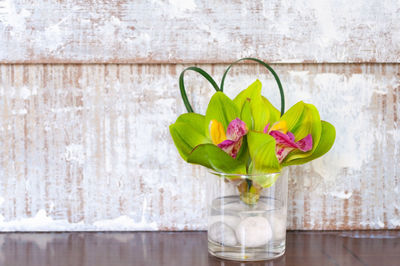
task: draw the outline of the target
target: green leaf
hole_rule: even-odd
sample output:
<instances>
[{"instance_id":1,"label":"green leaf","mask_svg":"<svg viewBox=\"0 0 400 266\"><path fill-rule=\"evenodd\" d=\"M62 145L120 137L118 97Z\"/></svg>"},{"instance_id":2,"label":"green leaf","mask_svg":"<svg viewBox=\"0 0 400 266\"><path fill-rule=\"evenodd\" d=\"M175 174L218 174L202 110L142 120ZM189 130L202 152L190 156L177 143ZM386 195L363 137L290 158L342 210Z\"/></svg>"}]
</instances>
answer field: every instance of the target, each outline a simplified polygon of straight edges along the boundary
<instances>
[{"instance_id":1,"label":"green leaf","mask_svg":"<svg viewBox=\"0 0 400 266\"><path fill-rule=\"evenodd\" d=\"M288 162L295 159L308 157L314 152L320 140L322 127L319 113L317 109L314 105L305 103L301 101L288 110L288 112L283 115L281 119L286 121L288 126L288 130L293 133L297 141L302 139L311 133L313 142L313 147L310 151L306 152L302 152L298 150L292 152L286 157L284 161Z\"/></svg>"},{"instance_id":2,"label":"green leaf","mask_svg":"<svg viewBox=\"0 0 400 266\"><path fill-rule=\"evenodd\" d=\"M225 130L231 121L239 117L240 113L238 109L232 100L222 92L216 92L212 97L210 101L206 112L205 121L204 128L205 126L205 132L206 136L210 137L209 127L210 121L214 119L221 123Z\"/></svg>"},{"instance_id":3,"label":"green leaf","mask_svg":"<svg viewBox=\"0 0 400 266\"><path fill-rule=\"evenodd\" d=\"M253 98L261 96L261 90L262 86L261 82L257 79L256 81L251 84L248 88L242 91L235 97L233 101L239 110L242 110L243 106L248 99L253 99Z\"/></svg>"},{"instance_id":4,"label":"green leaf","mask_svg":"<svg viewBox=\"0 0 400 266\"><path fill-rule=\"evenodd\" d=\"M271 136L267 134L251 131L250 131L247 136L248 147L251 159L253 164L252 167L252 173L274 173L280 171L280 165L277 158L275 154L275 147L276 143L275 139Z\"/></svg>"},{"instance_id":5,"label":"green leaf","mask_svg":"<svg viewBox=\"0 0 400 266\"><path fill-rule=\"evenodd\" d=\"M228 154L218 147L212 144L201 144L194 149L189 156L187 161L190 163L202 165L206 167L214 170L220 172L234 174L246 174L246 165L228 155Z\"/></svg>"},{"instance_id":6,"label":"green leaf","mask_svg":"<svg viewBox=\"0 0 400 266\"><path fill-rule=\"evenodd\" d=\"M178 117L177 121L169 127L172 138L177 149L183 159L186 160L194 148L200 144L211 142L205 135L204 125L205 117L202 115L194 113L181 114L183 115Z\"/></svg>"},{"instance_id":7,"label":"green leaf","mask_svg":"<svg viewBox=\"0 0 400 266\"><path fill-rule=\"evenodd\" d=\"M336 134L336 132L334 126L329 123L325 121L321 121L322 128L320 141L319 142L316 148L313 153L309 156L304 158L295 159L288 162L283 162L282 166L296 165L303 164L320 157L329 151L333 145L335 140Z\"/></svg>"}]
</instances>

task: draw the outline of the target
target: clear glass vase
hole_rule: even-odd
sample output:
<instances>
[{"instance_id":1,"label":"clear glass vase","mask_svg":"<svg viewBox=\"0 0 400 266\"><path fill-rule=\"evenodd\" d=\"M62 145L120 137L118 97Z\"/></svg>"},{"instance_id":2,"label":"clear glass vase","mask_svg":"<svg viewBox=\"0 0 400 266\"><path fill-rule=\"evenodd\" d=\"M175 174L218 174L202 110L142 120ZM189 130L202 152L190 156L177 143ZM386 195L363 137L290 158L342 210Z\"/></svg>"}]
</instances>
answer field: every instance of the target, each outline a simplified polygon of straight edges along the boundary
<instances>
[{"instance_id":1,"label":"clear glass vase","mask_svg":"<svg viewBox=\"0 0 400 266\"><path fill-rule=\"evenodd\" d=\"M217 257L225 259L243 261L253 261L273 259L283 255L285 251L286 231L287 203L287 190L288 186L287 175L287 170L282 172L273 174L251 175L236 175L212 172L209 179L207 192L209 196L208 231L208 247L209 253Z\"/></svg>"}]
</instances>

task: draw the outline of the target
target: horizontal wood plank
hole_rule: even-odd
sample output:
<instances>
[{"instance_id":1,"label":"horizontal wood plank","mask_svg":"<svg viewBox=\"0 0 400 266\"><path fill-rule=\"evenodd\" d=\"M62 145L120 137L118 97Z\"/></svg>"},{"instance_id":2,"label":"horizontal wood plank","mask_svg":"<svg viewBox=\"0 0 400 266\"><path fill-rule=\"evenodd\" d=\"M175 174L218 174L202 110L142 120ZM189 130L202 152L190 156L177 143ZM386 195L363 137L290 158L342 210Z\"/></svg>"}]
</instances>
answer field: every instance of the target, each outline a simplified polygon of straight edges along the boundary
<instances>
[{"instance_id":1,"label":"horizontal wood plank","mask_svg":"<svg viewBox=\"0 0 400 266\"><path fill-rule=\"evenodd\" d=\"M187 164L180 158L169 135L168 126L185 110L179 94L177 79L181 70L189 65L0 65L0 230L182 230L206 229L207 171L200 167ZM306 165L290 167L288 229L400 229L400 172L400 130L399 126L400 106L399 65L341 64L294 64L290 65L274 65L285 88L288 107L300 100L317 105L321 118L335 124L337 131L337 140L332 150L324 157ZM226 81L226 94L233 96L259 77L263 85L263 93L278 107L279 100L277 86L261 67L250 64L234 67ZM203 113L212 94L211 86L201 77L189 72L186 77L189 97L196 111ZM218 65L199 65L220 80L225 66Z\"/></svg>"},{"instance_id":2,"label":"horizontal wood plank","mask_svg":"<svg viewBox=\"0 0 400 266\"><path fill-rule=\"evenodd\" d=\"M0 62L5 63L212 63L231 62L239 58L249 56L257 57L270 62L301 62L400 62L400 8L397 1L375 1L366 3L362 0L353 0L351 4L339 0L319 1L296 0L250 1L209 1L195 0L179 1L175 0L135 1L90 1L0 0Z\"/></svg>"}]
</instances>

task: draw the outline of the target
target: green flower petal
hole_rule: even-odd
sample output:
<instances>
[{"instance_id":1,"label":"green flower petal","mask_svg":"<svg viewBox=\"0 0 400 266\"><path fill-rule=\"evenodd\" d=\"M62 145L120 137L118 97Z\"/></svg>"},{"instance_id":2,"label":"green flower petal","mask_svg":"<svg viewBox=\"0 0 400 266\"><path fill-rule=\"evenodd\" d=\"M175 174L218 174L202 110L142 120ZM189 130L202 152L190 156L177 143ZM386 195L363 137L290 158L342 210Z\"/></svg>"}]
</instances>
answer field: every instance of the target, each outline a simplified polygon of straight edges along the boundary
<instances>
[{"instance_id":1,"label":"green flower petal","mask_svg":"<svg viewBox=\"0 0 400 266\"><path fill-rule=\"evenodd\" d=\"M272 186L280 175L280 173L271 173L273 174L257 175L256 175L250 179L254 182L255 183L256 183L262 187L265 188Z\"/></svg>"},{"instance_id":2,"label":"green flower petal","mask_svg":"<svg viewBox=\"0 0 400 266\"><path fill-rule=\"evenodd\" d=\"M237 159L238 161L246 166L247 169L249 164L250 164L251 160L248 148L247 139L247 135L243 137L242 142L243 140L241 148L237 156Z\"/></svg>"},{"instance_id":3,"label":"green flower petal","mask_svg":"<svg viewBox=\"0 0 400 266\"><path fill-rule=\"evenodd\" d=\"M246 165L237 160L236 160L223 151L223 150L212 144L201 144L194 149L189 156L187 161L190 163L202 165L206 167L219 172L235 174L246 174Z\"/></svg>"},{"instance_id":4,"label":"green flower petal","mask_svg":"<svg viewBox=\"0 0 400 266\"><path fill-rule=\"evenodd\" d=\"M251 173L270 173L279 172L281 168L277 158L275 154L275 147L276 143L275 139L271 136L267 134L251 131L247 135L248 148L252 162Z\"/></svg>"},{"instance_id":5,"label":"green flower petal","mask_svg":"<svg viewBox=\"0 0 400 266\"><path fill-rule=\"evenodd\" d=\"M268 109L270 113L270 117L268 123L271 123L271 125L279 120L281 116L280 111L271 104L268 99L263 96L262 97L264 104Z\"/></svg>"},{"instance_id":6,"label":"green flower petal","mask_svg":"<svg viewBox=\"0 0 400 266\"><path fill-rule=\"evenodd\" d=\"M251 112L250 103L250 99L246 100L241 110L240 119L245 122L249 130L253 129L254 124L253 122L253 118Z\"/></svg>"},{"instance_id":7,"label":"green flower petal","mask_svg":"<svg viewBox=\"0 0 400 266\"><path fill-rule=\"evenodd\" d=\"M292 152L285 158L284 162L288 162L300 158L305 158L310 156L315 150L320 140L322 128L319 113L317 109L314 105L305 103L301 101L296 104L291 108L283 115L281 119L287 122L288 130L293 133L295 137L295 141L298 141L310 134L312 135L313 147L310 151L306 152L302 152L298 150Z\"/></svg>"},{"instance_id":8,"label":"green flower petal","mask_svg":"<svg viewBox=\"0 0 400 266\"><path fill-rule=\"evenodd\" d=\"M252 83L249 87L238 94L233 101L239 110L242 110L243 106L248 99L252 99L261 96L261 90L262 86L261 82L257 79L256 81Z\"/></svg>"},{"instance_id":9,"label":"green flower petal","mask_svg":"<svg viewBox=\"0 0 400 266\"><path fill-rule=\"evenodd\" d=\"M321 121L322 129L321 133L321 137L317 146L313 153L309 156L304 158L295 159L287 162L283 162L282 166L296 165L303 164L313 160L320 157L329 151L333 145L335 140L336 134L336 132L334 126L329 123L325 121Z\"/></svg>"},{"instance_id":10,"label":"green flower petal","mask_svg":"<svg viewBox=\"0 0 400 266\"><path fill-rule=\"evenodd\" d=\"M268 123L272 124L278 120L280 116L280 115L279 111L264 97L260 96L252 99L250 104L254 125L253 129L259 132L263 132L263 131L265 127Z\"/></svg>"},{"instance_id":11,"label":"green flower petal","mask_svg":"<svg viewBox=\"0 0 400 266\"><path fill-rule=\"evenodd\" d=\"M210 138L209 125L211 120L215 119L223 125L225 130L231 121L235 119L240 117L240 113L238 109L232 100L222 92L216 92L213 96L210 101L206 112L204 128L205 135Z\"/></svg>"},{"instance_id":12,"label":"green flower petal","mask_svg":"<svg viewBox=\"0 0 400 266\"><path fill-rule=\"evenodd\" d=\"M261 91L262 85L258 79L248 87L248 88L244 90L235 97L234 102L241 112L241 117L243 121L245 121L249 128L253 130L262 132L265 126L269 123L273 123L277 121L280 117L280 113L266 98L261 95ZM250 102L251 118L252 124L248 124L245 120L250 120L248 117L248 110L244 110L247 108L248 102Z\"/></svg>"},{"instance_id":13,"label":"green flower petal","mask_svg":"<svg viewBox=\"0 0 400 266\"><path fill-rule=\"evenodd\" d=\"M177 148L182 158L186 160L194 148L200 144L211 142L204 133L205 132L204 128L205 118L203 115L192 113L182 114L182 115L178 117L177 121L169 127L170 133Z\"/></svg>"}]
</instances>

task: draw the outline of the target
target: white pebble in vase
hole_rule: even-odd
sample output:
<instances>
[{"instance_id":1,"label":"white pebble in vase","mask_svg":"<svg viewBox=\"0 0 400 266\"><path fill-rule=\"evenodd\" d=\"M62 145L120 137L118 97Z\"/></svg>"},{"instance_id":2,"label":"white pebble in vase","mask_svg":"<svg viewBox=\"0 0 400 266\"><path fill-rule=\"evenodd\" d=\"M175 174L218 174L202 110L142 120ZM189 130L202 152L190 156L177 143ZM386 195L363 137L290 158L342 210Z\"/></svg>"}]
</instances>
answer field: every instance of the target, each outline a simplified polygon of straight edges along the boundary
<instances>
[{"instance_id":1,"label":"white pebble in vase","mask_svg":"<svg viewBox=\"0 0 400 266\"><path fill-rule=\"evenodd\" d=\"M229 226L224 223L220 222L216 222L209 227L208 234L209 238L216 242L226 246L233 246L237 244L237 241L234 230Z\"/></svg>"},{"instance_id":2,"label":"white pebble in vase","mask_svg":"<svg viewBox=\"0 0 400 266\"><path fill-rule=\"evenodd\" d=\"M285 238L286 234L286 216L282 215L271 215L271 217L269 217L270 224L273 232L273 236L274 240L280 240Z\"/></svg>"},{"instance_id":3,"label":"white pebble in vase","mask_svg":"<svg viewBox=\"0 0 400 266\"><path fill-rule=\"evenodd\" d=\"M253 217L249 217L245 219L237 226L236 231L236 235L239 242L242 246L247 247L256 247L261 246L267 244L271 240L272 236L272 231L271 226L269 222L266 218L259 216L255 216Z\"/></svg>"},{"instance_id":4,"label":"white pebble in vase","mask_svg":"<svg viewBox=\"0 0 400 266\"><path fill-rule=\"evenodd\" d=\"M236 227L240 222L241 221L239 217L232 216L228 215L216 215L214 216L210 216L209 219L208 223L209 225L210 226L218 222L224 223L225 224L232 228L236 228Z\"/></svg>"}]
</instances>

